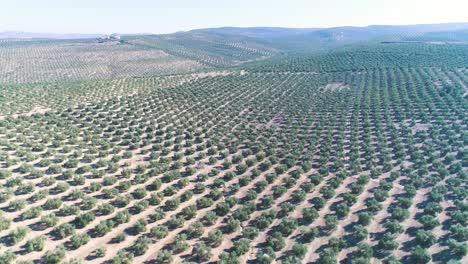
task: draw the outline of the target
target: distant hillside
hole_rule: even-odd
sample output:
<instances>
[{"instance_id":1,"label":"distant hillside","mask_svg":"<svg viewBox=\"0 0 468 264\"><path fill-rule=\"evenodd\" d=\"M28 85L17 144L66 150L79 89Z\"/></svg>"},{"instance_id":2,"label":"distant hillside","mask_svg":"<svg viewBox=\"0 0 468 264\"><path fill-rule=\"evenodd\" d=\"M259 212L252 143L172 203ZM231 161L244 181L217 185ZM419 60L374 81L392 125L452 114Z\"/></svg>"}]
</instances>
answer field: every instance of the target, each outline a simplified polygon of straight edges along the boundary
<instances>
[{"instance_id":1,"label":"distant hillside","mask_svg":"<svg viewBox=\"0 0 468 264\"><path fill-rule=\"evenodd\" d=\"M414 35L401 38L401 40L406 41L412 41L431 42L435 43L440 42L455 43L459 42L468 43L468 29L462 29L464 30L447 31L443 31L431 32L423 33L419 35Z\"/></svg>"},{"instance_id":2,"label":"distant hillside","mask_svg":"<svg viewBox=\"0 0 468 264\"><path fill-rule=\"evenodd\" d=\"M446 23L441 24L401 25L372 25L364 27L353 27L349 26L326 28L293 28L271 27L250 27L246 28L236 27L229 27L197 29L186 32L178 32L173 34L151 35L153 39L163 40L175 45L183 45L189 50L191 44L198 45L200 41L211 41L210 38L217 39L228 39L232 42L239 40L250 43L257 42L262 46L282 51L300 51L325 48L334 48L360 42L374 41L381 42L391 41L395 42L406 41L437 42L468 42L468 23ZM105 34L66 34L44 33L35 33L12 31L0 32L0 39L87 39L100 37ZM118 34L122 36L141 36L144 34Z\"/></svg>"},{"instance_id":3,"label":"distant hillside","mask_svg":"<svg viewBox=\"0 0 468 264\"><path fill-rule=\"evenodd\" d=\"M244 62L265 58L277 53L278 51L267 42L258 38L253 38L248 36L210 32L180 32L180 33L161 35L154 35L130 37L123 38L127 43L135 46L160 49L171 55L196 61L201 64L208 66L230 66L237 65Z\"/></svg>"},{"instance_id":4,"label":"distant hillside","mask_svg":"<svg viewBox=\"0 0 468 264\"><path fill-rule=\"evenodd\" d=\"M353 43L373 40L382 41L390 39L394 41L457 41L461 42L468 41L466 30L468 30L468 23L448 23L445 24L407 25L403 26L381 25L373 25L365 27L355 27L313 28L304 29L296 28L282 28L262 27L244 28L226 27L195 30L190 32L203 32L216 33L246 36L263 40L269 43L274 47L288 51L293 50L301 50L321 48L330 48L342 46Z\"/></svg>"},{"instance_id":5,"label":"distant hillside","mask_svg":"<svg viewBox=\"0 0 468 264\"><path fill-rule=\"evenodd\" d=\"M199 32L212 33L225 34L246 36L250 37L263 39L266 40L270 40L281 37L297 35L301 35L312 32L317 31L322 29L318 28L294 28L272 27L250 27L246 28L236 27L222 27L220 28L215 28L199 29L188 31L191 32Z\"/></svg>"}]
</instances>

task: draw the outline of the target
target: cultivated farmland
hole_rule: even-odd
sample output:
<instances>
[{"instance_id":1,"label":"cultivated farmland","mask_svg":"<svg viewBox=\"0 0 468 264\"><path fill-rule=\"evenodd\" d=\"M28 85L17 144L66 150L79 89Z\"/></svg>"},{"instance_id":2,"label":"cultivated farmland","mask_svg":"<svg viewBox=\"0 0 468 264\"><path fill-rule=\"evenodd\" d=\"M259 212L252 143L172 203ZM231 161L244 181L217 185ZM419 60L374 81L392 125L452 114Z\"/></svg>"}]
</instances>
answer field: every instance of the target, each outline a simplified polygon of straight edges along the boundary
<instances>
[{"instance_id":1,"label":"cultivated farmland","mask_svg":"<svg viewBox=\"0 0 468 264\"><path fill-rule=\"evenodd\" d=\"M423 43L370 44L343 48L322 53L284 55L263 42L248 38L238 42L215 35L176 35L129 37L121 43L96 43L91 41L5 42L0 48L0 59L6 62L0 73L0 203L0 263L76 263L82 261L93 263L392 263L466 262L468 231L467 176L467 131L468 48L464 45L434 45ZM31 66L23 66L24 54L32 54Z\"/></svg>"}]
</instances>

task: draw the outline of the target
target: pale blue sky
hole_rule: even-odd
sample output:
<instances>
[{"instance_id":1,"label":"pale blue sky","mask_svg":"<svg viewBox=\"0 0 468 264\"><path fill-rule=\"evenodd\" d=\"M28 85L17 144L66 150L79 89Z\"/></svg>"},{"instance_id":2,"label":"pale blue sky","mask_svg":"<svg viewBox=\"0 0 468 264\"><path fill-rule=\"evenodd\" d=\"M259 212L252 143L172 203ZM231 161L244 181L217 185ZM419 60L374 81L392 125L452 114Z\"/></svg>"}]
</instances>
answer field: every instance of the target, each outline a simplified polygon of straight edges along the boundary
<instances>
[{"instance_id":1,"label":"pale blue sky","mask_svg":"<svg viewBox=\"0 0 468 264\"><path fill-rule=\"evenodd\" d=\"M77 33L109 33L113 32L128 33L167 33L176 31L210 27L235 26L326 27L349 25L362 26L373 24L406 24L460 22L468 22L468 0L237 0L233 1L213 0L55 0L0 0L0 31L11 30L34 32Z\"/></svg>"}]
</instances>

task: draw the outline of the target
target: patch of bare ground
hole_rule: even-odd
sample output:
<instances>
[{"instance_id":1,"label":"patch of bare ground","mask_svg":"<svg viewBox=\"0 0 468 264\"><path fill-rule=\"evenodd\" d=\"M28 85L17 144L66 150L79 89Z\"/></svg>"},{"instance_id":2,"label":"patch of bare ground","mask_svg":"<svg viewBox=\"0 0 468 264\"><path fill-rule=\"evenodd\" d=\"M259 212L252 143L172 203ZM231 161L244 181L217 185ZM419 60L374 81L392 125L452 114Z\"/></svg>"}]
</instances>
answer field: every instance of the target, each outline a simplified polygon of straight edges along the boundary
<instances>
[{"instance_id":1,"label":"patch of bare ground","mask_svg":"<svg viewBox=\"0 0 468 264\"><path fill-rule=\"evenodd\" d=\"M317 75L321 74L319 72L311 71L296 71L298 72L292 71L294 72L288 71L280 71L278 72L270 72L272 73L286 75Z\"/></svg>"},{"instance_id":2,"label":"patch of bare ground","mask_svg":"<svg viewBox=\"0 0 468 264\"><path fill-rule=\"evenodd\" d=\"M332 82L320 87L320 89L324 90L333 91L337 91L346 90L350 89L350 85L342 82Z\"/></svg>"},{"instance_id":3,"label":"patch of bare ground","mask_svg":"<svg viewBox=\"0 0 468 264\"><path fill-rule=\"evenodd\" d=\"M418 123L414 125L411 129L413 133L419 132L421 131L425 131L429 130L430 126L430 124L422 123Z\"/></svg>"},{"instance_id":4,"label":"patch of bare ground","mask_svg":"<svg viewBox=\"0 0 468 264\"><path fill-rule=\"evenodd\" d=\"M438 81L435 81L433 82L436 87L440 89L440 87L441 89L443 85L442 82L437 80Z\"/></svg>"},{"instance_id":5,"label":"patch of bare ground","mask_svg":"<svg viewBox=\"0 0 468 264\"><path fill-rule=\"evenodd\" d=\"M230 71L224 70L226 71L214 71L206 72L192 73L191 76L192 77L196 79L209 77L226 76L231 75L236 73L238 73L234 71ZM241 75L245 75L249 73L248 72L244 70L239 71L241 72L237 72Z\"/></svg>"},{"instance_id":6,"label":"patch of bare ground","mask_svg":"<svg viewBox=\"0 0 468 264\"><path fill-rule=\"evenodd\" d=\"M277 114L264 126L267 128L269 128L273 126L274 125L278 125L282 123L280 122L282 122L284 118L283 119L283 115L281 112Z\"/></svg>"},{"instance_id":7,"label":"patch of bare ground","mask_svg":"<svg viewBox=\"0 0 468 264\"><path fill-rule=\"evenodd\" d=\"M426 43L429 43L427 44L440 45L446 45L450 43L443 41L430 41Z\"/></svg>"},{"instance_id":8,"label":"patch of bare ground","mask_svg":"<svg viewBox=\"0 0 468 264\"><path fill-rule=\"evenodd\" d=\"M185 76L176 84L179 85L183 85L183 84L199 80L204 78L222 76L226 76L238 73L242 76L248 74L248 71L244 70L242 70L239 72L234 71L230 71L224 70L226 71L218 71L202 72L187 74L179 74L168 76L170 77L177 78L175 77Z\"/></svg>"}]
</instances>

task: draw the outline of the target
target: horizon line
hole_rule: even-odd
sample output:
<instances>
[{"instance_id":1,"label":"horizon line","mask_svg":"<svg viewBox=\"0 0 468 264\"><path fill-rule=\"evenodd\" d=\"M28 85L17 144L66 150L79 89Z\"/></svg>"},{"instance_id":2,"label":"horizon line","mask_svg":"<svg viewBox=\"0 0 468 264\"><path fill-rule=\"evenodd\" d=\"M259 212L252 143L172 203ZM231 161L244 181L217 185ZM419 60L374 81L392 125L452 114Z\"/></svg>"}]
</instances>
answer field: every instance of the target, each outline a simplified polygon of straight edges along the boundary
<instances>
[{"instance_id":1,"label":"horizon line","mask_svg":"<svg viewBox=\"0 0 468 264\"><path fill-rule=\"evenodd\" d=\"M120 32L116 31L110 32L67 32L41 31L35 31L8 29L4 29L0 30L0 34L3 33L20 33L43 34L66 35L108 35L112 34L127 35L157 35L172 34L182 32L187 32L196 30L209 29L232 28L242 28L246 29L251 28L269 28L292 29L328 29L349 27L352 28L363 28L375 26L412 26L435 25L462 24L468 24L468 21L464 22L461 21L457 22L447 22L435 23L395 24L370 24L361 26L351 25L341 25L326 27L294 27L272 26L231 26L233 25L221 26L205 27L185 29L175 31L165 32Z\"/></svg>"}]
</instances>

